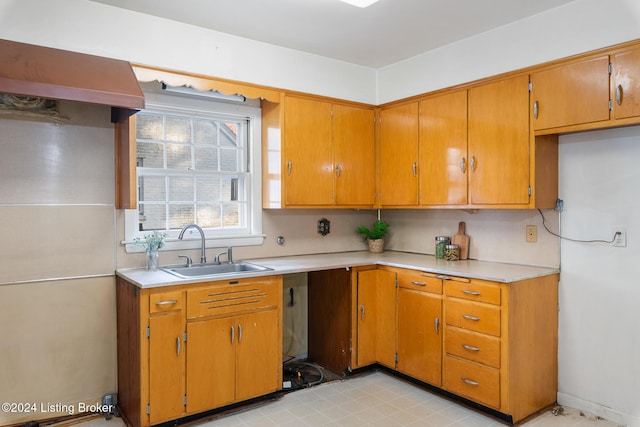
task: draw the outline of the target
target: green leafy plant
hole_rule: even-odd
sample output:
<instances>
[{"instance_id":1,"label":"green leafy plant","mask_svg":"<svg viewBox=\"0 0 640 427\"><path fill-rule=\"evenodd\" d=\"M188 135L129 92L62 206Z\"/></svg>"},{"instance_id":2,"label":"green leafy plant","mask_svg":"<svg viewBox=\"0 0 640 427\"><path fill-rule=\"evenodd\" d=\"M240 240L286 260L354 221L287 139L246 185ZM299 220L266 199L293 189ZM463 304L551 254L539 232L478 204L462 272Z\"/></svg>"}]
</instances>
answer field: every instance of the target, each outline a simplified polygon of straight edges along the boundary
<instances>
[{"instance_id":1,"label":"green leafy plant","mask_svg":"<svg viewBox=\"0 0 640 427\"><path fill-rule=\"evenodd\" d=\"M145 235L143 239L139 238L135 238L134 242L136 245L144 247L147 252L153 252L157 251L164 246L164 240L167 234L154 230L153 232Z\"/></svg>"},{"instance_id":2,"label":"green leafy plant","mask_svg":"<svg viewBox=\"0 0 640 427\"><path fill-rule=\"evenodd\" d=\"M358 227L357 232L360 234L364 235L364 240L373 240L382 239L388 233L389 225L385 222L381 220L376 220L373 224L371 228L363 225Z\"/></svg>"}]
</instances>

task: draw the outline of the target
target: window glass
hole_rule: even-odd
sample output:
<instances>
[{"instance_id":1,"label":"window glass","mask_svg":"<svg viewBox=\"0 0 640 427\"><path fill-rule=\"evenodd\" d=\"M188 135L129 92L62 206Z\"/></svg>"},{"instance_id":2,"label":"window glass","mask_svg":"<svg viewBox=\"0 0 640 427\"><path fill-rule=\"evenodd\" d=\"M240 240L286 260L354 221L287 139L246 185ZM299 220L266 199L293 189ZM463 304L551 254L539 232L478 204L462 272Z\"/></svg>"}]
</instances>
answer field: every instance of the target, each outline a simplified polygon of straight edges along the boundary
<instances>
[{"instance_id":1,"label":"window glass","mask_svg":"<svg viewBox=\"0 0 640 427\"><path fill-rule=\"evenodd\" d=\"M147 104L147 109L136 114L136 149L138 184L138 231L142 232L153 230L162 230L172 235L188 224L195 223L207 231L207 237L240 233L248 235L259 233L260 221L255 221L261 205L257 201L255 192L261 193L258 185L260 178L252 168L249 160L253 144L252 137L259 133L252 130L252 120L256 120L255 109L253 115L239 114L229 114L229 106L218 111L215 103L207 103L212 107L204 110L201 103L191 111L181 106L173 109L171 105L151 105Z\"/></svg>"}]
</instances>

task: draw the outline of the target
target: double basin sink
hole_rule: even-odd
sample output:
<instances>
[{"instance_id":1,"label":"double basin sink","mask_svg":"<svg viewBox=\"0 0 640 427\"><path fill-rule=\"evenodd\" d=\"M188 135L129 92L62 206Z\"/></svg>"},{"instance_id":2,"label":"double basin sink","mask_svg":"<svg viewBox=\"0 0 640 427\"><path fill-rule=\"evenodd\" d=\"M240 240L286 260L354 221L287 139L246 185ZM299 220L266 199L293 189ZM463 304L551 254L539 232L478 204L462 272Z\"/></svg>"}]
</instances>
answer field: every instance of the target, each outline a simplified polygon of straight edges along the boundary
<instances>
[{"instance_id":1,"label":"double basin sink","mask_svg":"<svg viewBox=\"0 0 640 427\"><path fill-rule=\"evenodd\" d=\"M163 267L160 269L178 277L187 279L192 278L208 277L212 278L229 276L235 274L253 272L271 271L273 269L259 265L246 262L239 262L235 263L224 263L218 264L214 263L196 264L188 267L186 266L173 266Z\"/></svg>"}]
</instances>

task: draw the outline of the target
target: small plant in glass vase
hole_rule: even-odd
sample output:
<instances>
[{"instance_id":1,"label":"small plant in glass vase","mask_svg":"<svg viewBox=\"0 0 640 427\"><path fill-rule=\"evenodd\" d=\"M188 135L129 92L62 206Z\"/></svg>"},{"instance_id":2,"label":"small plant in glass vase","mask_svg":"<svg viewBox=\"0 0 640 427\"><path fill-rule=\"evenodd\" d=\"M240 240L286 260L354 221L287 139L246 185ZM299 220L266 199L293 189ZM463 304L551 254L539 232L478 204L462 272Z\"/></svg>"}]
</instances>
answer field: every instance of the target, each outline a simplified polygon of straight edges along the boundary
<instances>
[{"instance_id":1,"label":"small plant in glass vase","mask_svg":"<svg viewBox=\"0 0 640 427\"><path fill-rule=\"evenodd\" d=\"M375 253L379 253L383 252L384 248L384 237L388 232L389 228L389 224L381 220L376 220L373 224L371 228L363 225L358 227L357 232L364 236L364 240L368 242L370 252Z\"/></svg>"},{"instance_id":2,"label":"small plant in glass vase","mask_svg":"<svg viewBox=\"0 0 640 427\"><path fill-rule=\"evenodd\" d=\"M159 265L159 261L158 250L164 246L164 239L168 236L164 233L157 230L154 231L145 235L144 238L135 238L134 242L136 245L144 247L147 255L147 270L154 271L158 269Z\"/></svg>"}]
</instances>

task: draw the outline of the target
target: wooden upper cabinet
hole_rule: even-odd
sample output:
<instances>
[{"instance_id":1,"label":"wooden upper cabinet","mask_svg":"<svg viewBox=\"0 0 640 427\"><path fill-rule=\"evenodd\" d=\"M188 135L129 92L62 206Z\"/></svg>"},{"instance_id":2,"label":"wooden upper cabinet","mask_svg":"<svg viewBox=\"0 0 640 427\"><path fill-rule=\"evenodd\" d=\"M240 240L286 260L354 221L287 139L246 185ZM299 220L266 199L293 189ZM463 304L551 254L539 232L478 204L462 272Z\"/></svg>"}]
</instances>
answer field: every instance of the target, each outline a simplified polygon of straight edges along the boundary
<instances>
[{"instance_id":1,"label":"wooden upper cabinet","mask_svg":"<svg viewBox=\"0 0 640 427\"><path fill-rule=\"evenodd\" d=\"M420 101L419 130L420 205L462 205L467 204L467 172L468 168L467 149L467 90L430 98Z\"/></svg>"},{"instance_id":2,"label":"wooden upper cabinet","mask_svg":"<svg viewBox=\"0 0 640 427\"><path fill-rule=\"evenodd\" d=\"M640 48L636 48L631 50L620 52L613 54L611 58L612 66L611 90L613 102L612 114L614 119L620 119L636 117L640 116Z\"/></svg>"},{"instance_id":3,"label":"wooden upper cabinet","mask_svg":"<svg viewBox=\"0 0 640 427\"><path fill-rule=\"evenodd\" d=\"M295 97L286 97L284 104L283 151L284 198L286 206L299 206L330 205L334 202L333 186L334 188L331 112L331 103Z\"/></svg>"},{"instance_id":4,"label":"wooden upper cabinet","mask_svg":"<svg viewBox=\"0 0 640 427\"><path fill-rule=\"evenodd\" d=\"M469 163L469 203L475 205L529 205L530 170L530 157L529 108L528 75L520 75L469 89L468 97L469 119L468 149Z\"/></svg>"},{"instance_id":5,"label":"wooden upper cabinet","mask_svg":"<svg viewBox=\"0 0 640 427\"><path fill-rule=\"evenodd\" d=\"M372 207L375 202L375 135L374 109L335 104L333 104L333 122L335 173L335 204L342 206L355 206Z\"/></svg>"},{"instance_id":6,"label":"wooden upper cabinet","mask_svg":"<svg viewBox=\"0 0 640 427\"><path fill-rule=\"evenodd\" d=\"M531 75L532 87L531 105L532 117L532 129L537 130L582 124L609 120L609 55L602 55L597 57L567 64L535 72Z\"/></svg>"},{"instance_id":7,"label":"wooden upper cabinet","mask_svg":"<svg viewBox=\"0 0 640 427\"><path fill-rule=\"evenodd\" d=\"M283 137L283 174L285 207L304 207L309 206L372 207L375 202L375 178L374 109L340 104L315 99L286 96L284 102Z\"/></svg>"},{"instance_id":8,"label":"wooden upper cabinet","mask_svg":"<svg viewBox=\"0 0 640 427\"><path fill-rule=\"evenodd\" d=\"M418 114L419 108L418 102L411 103L387 108L380 110L380 125L379 129L380 139L380 206L414 206L418 204L418 144L419 122Z\"/></svg>"}]
</instances>

